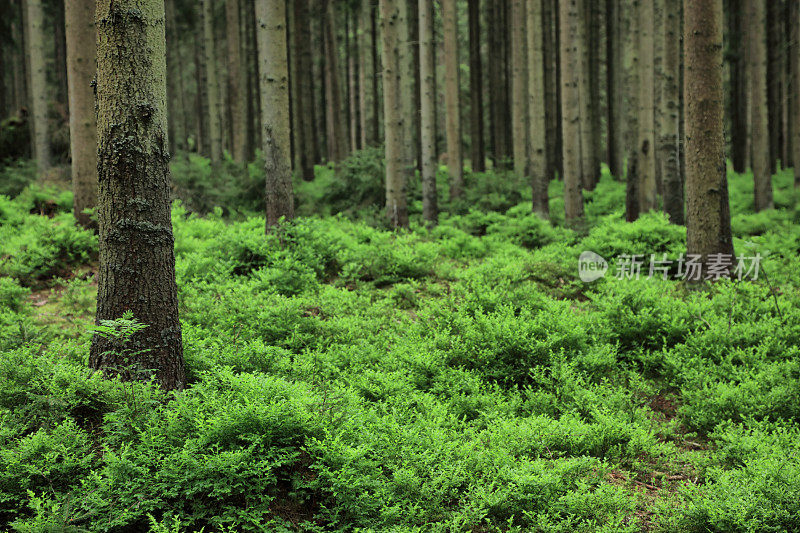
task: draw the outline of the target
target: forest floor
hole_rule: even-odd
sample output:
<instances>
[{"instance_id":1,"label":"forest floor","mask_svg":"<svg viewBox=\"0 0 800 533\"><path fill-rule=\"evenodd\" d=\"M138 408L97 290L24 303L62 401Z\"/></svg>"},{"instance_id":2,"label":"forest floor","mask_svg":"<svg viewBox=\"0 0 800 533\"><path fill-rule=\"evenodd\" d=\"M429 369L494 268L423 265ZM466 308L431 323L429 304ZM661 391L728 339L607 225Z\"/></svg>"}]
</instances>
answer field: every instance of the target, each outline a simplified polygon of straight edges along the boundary
<instances>
[{"instance_id":1,"label":"forest floor","mask_svg":"<svg viewBox=\"0 0 800 533\"><path fill-rule=\"evenodd\" d=\"M530 214L526 202L499 212L479 208L443 217L438 228L395 233L344 216L302 217L265 238L263 217L192 216L178 203L173 209L180 308L189 388L169 396L150 384L106 380L86 369L96 293L96 236L72 225L68 193L32 188L13 199L0 196L0 524L17 531L546 531L795 531L800 519L800 216L789 172L775 176L777 210L753 214L750 176L730 175L736 253L762 257L758 280L722 281L697 289L677 279L674 264L665 279L648 276L650 253L676 261L685 251L685 230L652 213L630 224L621 217L625 185L607 177L586 197L589 228L580 233L560 227L559 183L552 188L554 227ZM579 278L578 257L589 250L609 261L607 275L589 284ZM646 257L639 279L618 278L630 253Z\"/></svg>"}]
</instances>

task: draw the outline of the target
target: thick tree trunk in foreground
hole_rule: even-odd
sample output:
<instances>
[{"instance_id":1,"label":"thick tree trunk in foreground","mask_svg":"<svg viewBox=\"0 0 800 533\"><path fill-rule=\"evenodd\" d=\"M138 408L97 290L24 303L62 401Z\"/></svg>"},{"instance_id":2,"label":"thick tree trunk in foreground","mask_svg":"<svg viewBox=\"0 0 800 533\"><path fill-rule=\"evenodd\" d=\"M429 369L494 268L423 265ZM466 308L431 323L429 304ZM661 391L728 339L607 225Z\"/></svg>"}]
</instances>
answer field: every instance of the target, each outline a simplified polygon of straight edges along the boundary
<instances>
[{"instance_id":1,"label":"thick tree trunk in foreground","mask_svg":"<svg viewBox=\"0 0 800 533\"><path fill-rule=\"evenodd\" d=\"M707 262L711 254L733 254L724 146L723 124L724 106L723 98L722 53L722 0L690 0L684 4L684 43L685 73L684 78L686 149L687 229L687 253L701 255L703 263Z\"/></svg>"},{"instance_id":2,"label":"thick tree trunk in foreground","mask_svg":"<svg viewBox=\"0 0 800 533\"><path fill-rule=\"evenodd\" d=\"M654 6L651 0L643 0L639 6L639 91L638 146L637 167L639 182L639 206L640 212L646 212L657 208L655 123L654 62Z\"/></svg>"},{"instance_id":3,"label":"thick tree trunk in foreground","mask_svg":"<svg viewBox=\"0 0 800 533\"><path fill-rule=\"evenodd\" d=\"M216 58L213 19L213 0L202 0L202 17L205 58L204 56L207 105L208 115L208 138L211 160L216 162L222 160L222 133L219 90L216 63Z\"/></svg>"},{"instance_id":4,"label":"thick tree trunk in foreground","mask_svg":"<svg viewBox=\"0 0 800 533\"><path fill-rule=\"evenodd\" d=\"M258 0L256 4L256 31L258 51L260 84L259 84L262 115L262 140L265 163L266 183L266 220L267 232L283 218L290 219L294 217L294 202L291 177L291 138L289 118L289 89L286 35L286 17L284 0Z\"/></svg>"},{"instance_id":5,"label":"thick tree trunk in foreground","mask_svg":"<svg viewBox=\"0 0 800 533\"><path fill-rule=\"evenodd\" d=\"M527 58L528 84L527 90L528 130L528 150L529 166L528 171L531 179L532 189L532 211L545 219L549 218L549 208L548 187L546 141L545 137L546 127L544 66L543 47L542 0L527 0L526 10Z\"/></svg>"},{"instance_id":6,"label":"thick tree trunk in foreground","mask_svg":"<svg viewBox=\"0 0 800 533\"><path fill-rule=\"evenodd\" d=\"M421 121L421 144L423 203L423 217L428 224L435 225L438 219L438 201L436 183L437 159L435 147L436 126L435 107L436 94L435 89L435 61L433 41L433 0L418 0L419 8L420 81Z\"/></svg>"},{"instance_id":7,"label":"thick tree trunk in foreground","mask_svg":"<svg viewBox=\"0 0 800 533\"><path fill-rule=\"evenodd\" d=\"M579 0L564 0L559 3L560 15L560 44L562 125L565 219L568 225L575 225L583 216L583 203L581 183L580 117L580 101L579 86L581 62L580 49L580 25Z\"/></svg>"},{"instance_id":8,"label":"thick tree trunk in foreground","mask_svg":"<svg viewBox=\"0 0 800 533\"><path fill-rule=\"evenodd\" d=\"M227 55L228 65L228 89L232 136L232 158L238 162L245 162L247 158L247 125L248 117L245 116L246 90L245 70L241 52L242 48L240 36L240 11L239 0L226 0Z\"/></svg>"},{"instance_id":9,"label":"thick tree trunk in foreground","mask_svg":"<svg viewBox=\"0 0 800 533\"><path fill-rule=\"evenodd\" d=\"M41 0L24 0L26 27L25 43L28 57L29 90L30 98L33 155L36 161L37 167L40 172L47 170L52 166L48 128L48 92L46 76L44 21L43 7Z\"/></svg>"},{"instance_id":10,"label":"thick tree trunk in foreground","mask_svg":"<svg viewBox=\"0 0 800 533\"><path fill-rule=\"evenodd\" d=\"M94 91L92 85L95 76L96 66L95 0L71 0L66 3L65 19L69 106L70 112L70 141L72 168L73 212L78 223L87 228L92 222L84 210L95 207L97 200L97 146Z\"/></svg>"},{"instance_id":11,"label":"thick tree trunk in foreground","mask_svg":"<svg viewBox=\"0 0 800 533\"><path fill-rule=\"evenodd\" d=\"M470 66L470 127L471 149L471 164L473 172L482 172L486 171L483 117L483 97L481 49L480 0L469 0L468 5L469 44Z\"/></svg>"},{"instance_id":12,"label":"thick tree trunk in foreground","mask_svg":"<svg viewBox=\"0 0 800 533\"><path fill-rule=\"evenodd\" d=\"M664 45L662 69L661 122L660 126L659 153L664 199L664 208L672 223L680 225L684 224L684 210L683 183L681 169L680 125L681 121L680 65L680 18L681 0L665 0L664 28L657 31L664 31Z\"/></svg>"},{"instance_id":13,"label":"thick tree trunk in foreground","mask_svg":"<svg viewBox=\"0 0 800 533\"><path fill-rule=\"evenodd\" d=\"M380 13L382 33L383 80L385 128L386 190L386 214L392 228L408 227L408 216L406 196L406 185L403 152L403 132L402 101L399 94L400 86L400 66L399 56L400 38L399 34L400 18L399 8L397 0L380 0Z\"/></svg>"},{"instance_id":14,"label":"thick tree trunk in foreground","mask_svg":"<svg viewBox=\"0 0 800 533\"><path fill-rule=\"evenodd\" d=\"M773 200L769 140L769 128L767 94L767 65L765 0L747 0L748 55L750 80L750 111L752 166L754 178L755 211L773 208Z\"/></svg>"},{"instance_id":15,"label":"thick tree trunk in foreground","mask_svg":"<svg viewBox=\"0 0 800 533\"><path fill-rule=\"evenodd\" d=\"M90 366L129 379L143 379L152 375L164 389L183 389L185 378L175 277L174 244L170 212L170 184L167 141L164 0L97 0L97 111L99 198L98 204L100 259L98 287L97 322L120 318L126 310L147 327L133 335L124 347L116 341L95 335L91 346Z\"/></svg>"},{"instance_id":16,"label":"thick tree trunk in foreground","mask_svg":"<svg viewBox=\"0 0 800 533\"><path fill-rule=\"evenodd\" d=\"M442 0L442 11L444 38L445 86L446 127L447 149L447 163L450 174L450 198L454 199L462 196L464 187L461 146L461 130L459 92L460 88L459 77L458 34L456 0Z\"/></svg>"}]
</instances>

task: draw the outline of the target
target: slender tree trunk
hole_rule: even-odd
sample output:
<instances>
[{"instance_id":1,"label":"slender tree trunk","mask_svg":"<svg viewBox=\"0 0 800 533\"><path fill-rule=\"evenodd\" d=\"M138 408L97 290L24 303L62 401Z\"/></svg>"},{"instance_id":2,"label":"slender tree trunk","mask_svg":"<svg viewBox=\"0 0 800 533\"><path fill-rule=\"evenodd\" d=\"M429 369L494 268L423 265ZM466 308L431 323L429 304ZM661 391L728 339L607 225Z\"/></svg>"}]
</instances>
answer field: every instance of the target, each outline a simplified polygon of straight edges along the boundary
<instances>
[{"instance_id":1,"label":"slender tree trunk","mask_svg":"<svg viewBox=\"0 0 800 533\"><path fill-rule=\"evenodd\" d=\"M346 26L346 41L345 43L347 62L348 102L348 115L350 140L349 145L349 151L353 152L359 149L359 144L360 137L358 129L359 125L358 111L359 109L358 98L356 66L358 62L357 49L355 45L357 30L357 19L351 16L351 12L348 10L345 15L347 23Z\"/></svg>"},{"instance_id":2,"label":"slender tree trunk","mask_svg":"<svg viewBox=\"0 0 800 533\"><path fill-rule=\"evenodd\" d=\"M795 183L795 188L800 188L800 5L793 3L791 12L792 32L790 57L791 65L791 93L793 96L791 109L792 111L791 123L792 140L791 144Z\"/></svg>"},{"instance_id":3,"label":"slender tree trunk","mask_svg":"<svg viewBox=\"0 0 800 533\"><path fill-rule=\"evenodd\" d=\"M665 0L664 35L664 48L662 68L662 98L660 148L660 161L664 195L664 207L672 223L682 225L684 220L683 182L681 172L681 139L680 126L681 118L680 63L681 44L680 37L680 24L681 0Z\"/></svg>"},{"instance_id":4,"label":"slender tree trunk","mask_svg":"<svg viewBox=\"0 0 800 533\"><path fill-rule=\"evenodd\" d=\"M222 160L222 143L221 106L217 73L213 16L213 0L202 0L202 13L205 59L205 72L208 115L208 135L211 160L216 162Z\"/></svg>"},{"instance_id":5,"label":"slender tree trunk","mask_svg":"<svg viewBox=\"0 0 800 533\"><path fill-rule=\"evenodd\" d=\"M512 69L512 94L511 98L512 138L515 174L521 179L525 177L528 165L527 149L528 145L527 111L528 93L527 61L525 28L526 20L525 0L511 0L511 47Z\"/></svg>"},{"instance_id":6,"label":"slender tree trunk","mask_svg":"<svg viewBox=\"0 0 800 533\"><path fill-rule=\"evenodd\" d=\"M44 15L41 0L23 0L26 13L26 37L25 41L29 61L28 65L31 112L31 120L33 145L33 153L39 172L47 171L52 165L50 143L48 131L48 105L46 75L44 23Z\"/></svg>"},{"instance_id":7,"label":"slender tree trunk","mask_svg":"<svg viewBox=\"0 0 800 533\"><path fill-rule=\"evenodd\" d=\"M730 72L730 92L731 96L729 111L731 126L731 156L734 172L743 173L747 170L747 129L748 125L747 112L747 83L745 53L746 38L744 40L743 22L745 18L744 9L744 0L729 0L729 8L727 13L729 42Z\"/></svg>"},{"instance_id":8,"label":"slender tree trunk","mask_svg":"<svg viewBox=\"0 0 800 533\"><path fill-rule=\"evenodd\" d=\"M787 43L782 31L784 26L781 19L783 15L782 0L767 0L766 5L766 22L767 50L767 104L769 132L768 138L769 142L770 174L777 173L777 164L781 157L781 147L783 142L782 131L783 80L782 75L783 70L782 66L783 50Z\"/></svg>"},{"instance_id":9,"label":"slender tree trunk","mask_svg":"<svg viewBox=\"0 0 800 533\"><path fill-rule=\"evenodd\" d=\"M488 3L488 15L489 35L488 46L489 52L488 56L492 59L489 64L490 121L491 129L493 165L497 169L501 169L505 166L509 153L509 141L506 132L506 109L508 105L504 74L506 59L503 35L505 34L503 7L504 0L494 0Z\"/></svg>"},{"instance_id":10,"label":"slender tree trunk","mask_svg":"<svg viewBox=\"0 0 800 533\"><path fill-rule=\"evenodd\" d=\"M607 68L607 82L606 86L608 102L607 125L607 159L611 175L617 178L622 178L624 171L624 125L623 116L624 102L622 58L622 41L620 27L620 0L606 0L606 17L607 29L606 46Z\"/></svg>"},{"instance_id":11,"label":"slender tree trunk","mask_svg":"<svg viewBox=\"0 0 800 533\"><path fill-rule=\"evenodd\" d=\"M226 0L227 55L228 87L232 140L232 156L234 160L241 163L246 161L247 157L246 137L247 133L247 118L245 114L246 90L245 71L241 54L241 45L239 29L241 25L239 0Z\"/></svg>"},{"instance_id":12,"label":"slender tree trunk","mask_svg":"<svg viewBox=\"0 0 800 533\"><path fill-rule=\"evenodd\" d=\"M372 71L374 76L372 85L373 91L372 104L373 102L373 137L376 143L382 138L381 132L382 114L383 107L381 97L380 83L378 83L378 78L382 68L381 61L381 54L379 51L378 17L373 0L368 0L372 5L371 13L372 33L372 39L373 53L372 51L373 66Z\"/></svg>"},{"instance_id":13,"label":"slender tree trunk","mask_svg":"<svg viewBox=\"0 0 800 533\"><path fill-rule=\"evenodd\" d=\"M546 89L545 93L547 124L547 168L546 173L548 180L554 179L561 165L562 160L561 149L561 123L559 66L558 23L556 0L544 0L543 5L544 26L545 30L544 37L544 52Z\"/></svg>"},{"instance_id":14,"label":"slender tree trunk","mask_svg":"<svg viewBox=\"0 0 800 533\"><path fill-rule=\"evenodd\" d=\"M581 25L580 30L581 60L580 85L581 125L582 182L584 189L593 190L599 180L600 170L600 140L599 107L599 35L597 31L596 10L596 0L581 0L580 13Z\"/></svg>"},{"instance_id":15,"label":"slender tree trunk","mask_svg":"<svg viewBox=\"0 0 800 533\"><path fill-rule=\"evenodd\" d=\"M450 186L450 199L461 198L464 188L461 145L461 128L459 94L460 89L459 74L458 34L456 0L442 0L442 13L444 38L445 88L447 153L447 161L451 179Z\"/></svg>"},{"instance_id":16,"label":"slender tree trunk","mask_svg":"<svg viewBox=\"0 0 800 533\"><path fill-rule=\"evenodd\" d=\"M435 147L436 126L435 109L435 58L433 42L433 35L434 13L432 0L419 0L419 33L421 84L420 90L421 100L421 146L423 202L423 218L430 225L435 225L438 220L438 200L436 184L437 159Z\"/></svg>"},{"instance_id":17,"label":"slender tree trunk","mask_svg":"<svg viewBox=\"0 0 800 533\"><path fill-rule=\"evenodd\" d=\"M546 141L545 137L546 125L543 39L542 0L526 0L527 69L528 77L527 95L528 125L528 142L529 172L532 185L532 211L545 219L549 219L549 208L548 187Z\"/></svg>"},{"instance_id":18,"label":"slender tree trunk","mask_svg":"<svg viewBox=\"0 0 800 533\"><path fill-rule=\"evenodd\" d=\"M396 0L399 12L398 25L399 42L398 57L400 71L399 76L399 96L401 100L401 111L403 132L402 136L403 142L403 172L405 176L413 175L416 148L414 118L416 111L414 94L415 82L415 76L413 46L410 33L409 12L408 0Z\"/></svg>"},{"instance_id":19,"label":"slender tree trunk","mask_svg":"<svg viewBox=\"0 0 800 533\"><path fill-rule=\"evenodd\" d=\"M121 347L116 340L94 335L89 362L90 366L129 379L147 379L152 374L163 389L183 389L185 378L175 276L174 244L170 210L170 179L168 161L164 5L163 0L97 0L97 123L99 191L98 206L100 259L96 323L119 318L127 311L148 327L136 333Z\"/></svg>"},{"instance_id":20,"label":"slender tree trunk","mask_svg":"<svg viewBox=\"0 0 800 533\"><path fill-rule=\"evenodd\" d=\"M202 37L202 22L195 29L193 39L193 46L195 69L196 100L195 102L197 129L196 149L198 154L208 155L209 151L208 136L208 112L206 92L207 85L205 76L204 55Z\"/></svg>"},{"instance_id":21,"label":"slender tree trunk","mask_svg":"<svg viewBox=\"0 0 800 533\"><path fill-rule=\"evenodd\" d=\"M623 58L625 106L625 150L627 154L626 175L626 220L630 222L638 219L641 211L639 203L638 139L639 125L639 87L640 83L639 68L639 25L638 18L639 0L620 3L621 10Z\"/></svg>"},{"instance_id":22,"label":"slender tree trunk","mask_svg":"<svg viewBox=\"0 0 800 533\"><path fill-rule=\"evenodd\" d=\"M56 97L56 102L65 106L64 113L69 114L68 100L66 47L65 24L65 0L56 0L54 7L55 12L53 24L54 30L54 48L55 70L57 86Z\"/></svg>"},{"instance_id":23,"label":"slender tree trunk","mask_svg":"<svg viewBox=\"0 0 800 533\"><path fill-rule=\"evenodd\" d=\"M68 72L70 121L70 141L72 168L73 212L78 223L85 227L90 227L93 223L84 210L94 208L97 202L97 144L94 93L92 86L96 70L95 0L70 0L66 5L65 17L66 51Z\"/></svg>"},{"instance_id":24,"label":"slender tree trunk","mask_svg":"<svg viewBox=\"0 0 800 533\"><path fill-rule=\"evenodd\" d=\"M295 0L293 4L295 25L294 42L296 69L296 83L297 87L295 107L298 144L297 148L300 158L300 165L303 179L310 181L314 179L314 163L319 160L317 132L314 122L315 110L312 44L310 24L309 0Z\"/></svg>"},{"instance_id":25,"label":"slender tree trunk","mask_svg":"<svg viewBox=\"0 0 800 533\"><path fill-rule=\"evenodd\" d=\"M769 123L767 99L767 64L765 0L746 0L748 7L747 15L748 19L748 56L750 63L750 97L752 160L754 179L755 209L759 211L773 207L773 198L771 178L769 143Z\"/></svg>"},{"instance_id":26,"label":"slender tree trunk","mask_svg":"<svg viewBox=\"0 0 800 533\"><path fill-rule=\"evenodd\" d=\"M400 79L401 72L400 67L400 7L397 0L380 0L380 6L382 37L383 81L385 128L386 190L386 213L392 228L408 227L408 216L406 200L406 185L403 155L403 136L404 130L402 113L403 107L399 92L401 84Z\"/></svg>"},{"instance_id":27,"label":"slender tree trunk","mask_svg":"<svg viewBox=\"0 0 800 533\"><path fill-rule=\"evenodd\" d=\"M361 146L365 148L374 145L376 141L373 126L373 97L374 73L373 68L372 19L372 7L371 0L362 0L359 9L359 15L358 46L360 59L359 64L359 112L361 141Z\"/></svg>"},{"instance_id":28,"label":"slender tree trunk","mask_svg":"<svg viewBox=\"0 0 800 533\"><path fill-rule=\"evenodd\" d=\"M332 0L324 0L327 2L325 13L325 72L328 131L329 157L334 161L340 161L347 156L347 124L342 103L342 93L340 79L340 70L338 53L339 49L336 28L335 13Z\"/></svg>"},{"instance_id":29,"label":"slender tree trunk","mask_svg":"<svg viewBox=\"0 0 800 533\"><path fill-rule=\"evenodd\" d=\"M559 2L560 16L560 49L562 112L563 155L565 219L568 225L576 225L583 217L583 202L581 189L580 86L581 53L580 38L580 7L579 0L563 0Z\"/></svg>"},{"instance_id":30,"label":"slender tree trunk","mask_svg":"<svg viewBox=\"0 0 800 533\"><path fill-rule=\"evenodd\" d=\"M687 243L687 253L700 255L704 264L708 262L712 254L726 254L732 258L734 252L732 242L724 145L723 125L722 26L723 21L722 0L690 0L684 5L685 109L686 135Z\"/></svg>"},{"instance_id":31,"label":"slender tree trunk","mask_svg":"<svg viewBox=\"0 0 800 533\"><path fill-rule=\"evenodd\" d=\"M468 0L468 13L470 56L470 122L471 154L472 168L474 172L485 172L485 148L484 144L482 78L481 43L480 10L480 0Z\"/></svg>"},{"instance_id":32,"label":"slender tree trunk","mask_svg":"<svg viewBox=\"0 0 800 533\"><path fill-rule=\"evenodd\" d=\"M657 208L656 185L655 105L654 86L654 7L652 2L645 0L639 4L639 40L640 46L639 67L640 79L639 88L638 147L637 168L639 176L639 206L641 211L645 212Z\"/></svg>"},{"instance_id":33,"label":"slender tree trunk","mask_svg":"<svg viewBox=\"0 0 800 533\"><path fill-rule=\"evenodd\" d=\"M262 135L266 180L266 227L268 233L283 218L292 219L294 215L294 202L291 177L291 137L289 117L289 91L285 0L258 0L256 4L256 31L258 52L260 83L260 95L262 114Z\"/></svg>"},{"instance_id":34,"label":"slender tree trunk","mask_svg":"<svg viewBox=\"0 0 800 533\"><path fill-rule=\"evenodd\" d=\"M23 29L22 16L23 9L20 7L14 7L19 13L19 19L11 24L11 37L15 44L12 50L12 57L14 77L14 111L17 112L28 104L28 86L26 72L25 50L26 46L24 35L27 30ZM22 0L16 5L18 6L22 4Z\"/></svg>"},{"instance_id":35,"label":"slender tree trunk","mask_svg":"<svg viewBox=\"0 0 800 533\"><path fill-rule=\"evenodd\" d=\"M183 111L182 101L184 92L179 88L181 76L178 55L180 51L175 6L175 0L166 0L166 19L167 59L168 124L170 153L174 155L178 149L184 149L183 144L186 138L183 121L180 116Z\"/></svg>"}]
</instances>

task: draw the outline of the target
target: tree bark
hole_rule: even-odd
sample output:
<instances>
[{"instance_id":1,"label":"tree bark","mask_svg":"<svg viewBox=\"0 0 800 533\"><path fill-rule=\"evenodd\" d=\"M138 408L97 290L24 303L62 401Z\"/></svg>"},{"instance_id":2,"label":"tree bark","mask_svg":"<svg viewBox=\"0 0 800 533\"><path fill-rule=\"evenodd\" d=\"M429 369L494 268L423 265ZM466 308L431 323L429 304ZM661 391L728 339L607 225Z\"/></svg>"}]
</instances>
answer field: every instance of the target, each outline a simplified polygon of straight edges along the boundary
<instances>
[{"instance_id":1,"label":"tree bark","mask_svg":"<svg viewBox=\"0 0 800 533\"><path fill-rule=\"evenodd\" d=\"M120 318L126 310L147 327L134 334L124 347L116 340L94 335L89 362L91 367L129 379L144 379L153 376L163 389L183 389L185 378L175 276L174 245L170 211L170 180L168 162L164 5L163 0L97 0L97 119L99 194L98 208L100 261L98 281L97 322Z\"/></svg>"},{"instance_id":2,"label":"tree bark","mask_svg":"<svg viewBox=\"0 0 800 533\"><path fill-rule=\"evenodd\" d=\"M793 3L791 14L792 32L790 56L791 82L791 92L793 96L791 108L792 116L790 120L792 136L791 146L792 150L792 160L794 172L794 182L796 188L800 188L800 5Z\"/></svg>"},{"instance_id":3,"label":"tree bark","mask_svg":"<svg viewBox=\"0 0 800 533\"><path fill-rule=\"evenodd\" d=\"M399 16L397 29L399 37L398 58L400 71L398 79L400 83L399 90L399 96L401 100L401 113L403 132L403 151L402 155L403 163L403 171L406 176L412 175L415 167L415 158L416 148L414 120L417 111L414 98L415 76L413 45L410 34L409 11L408 0L397 0Z\"/></svg>"},{"instance_id":4,"label":"tree bark","mask_svg":"<svg viewBox=\"0 0 800 533\"><path fill-rule=\"evenodd\" d=\"M528 172L531 178L532 190L532 206L533 212L544 218L549 220L549 203L548 192L549 180L547 175L546 130L545 92L543 42L542 0L527 0L526 3L527 69L528 78L527 95L528 125L528 153L529 163Z\"/></svg>"},{"instance_id":5,"label":"tree bark","mask_svg":"<svg viewBox=\"0 0 800 533\"><path fill-rule=\"evenodd\" d=\"M403 132L402 101L399 94L401 73L399 52L400 42L400 7L397 0L380 0L380 7L382 38L383 82L385 129L386 189L386 214L390 225L394 228L408 227L408 217L406 195L406 185L403 155Z\"/></svg>"},{"instance_id":6,"label":"tree bark","mask_svg":"<svg viewBox=\"0 0 800 533\"><path fill-rule=\"evenodd\" d=\"M769 123L767 97L767 65L765 0L746 0L748 25L748 53L750 81L750 93L751 103L750 108L752 164L754 177L754 189L755 211L773 208L773 196L771 180L771 171L769 141Z\"/></svg>"},{"instance_id":7,"label":"tree bark","mask_svg":"<svg viewBox=\"0 0 800 533\"><path fill-rule=\"evenodd\" d=\"M660 141L660 154L659 158L664 194L664 207L672 223L680 225L684 224L684 213L683 182L681 172L681 144L680 123L681 119L680 64L681 43L680 38L680 24L681 0L665 0L664 19L664 42L662 69Z\"/></svg>"},{"instance_id":8,"label":"tree bark","mask_svg":"<svg viewBox=\"0 0 800 533\"><path fill-rule=\"evenodd\" d=\"M471 150L471 163L473 172L482 172L486 171L485 160L484 130L483 121L483 97L481 47L480 0L469 0L468 6L470 72L470 128Z\"/></svg>"},{"instance_id":9,"label":"tree bark","mask_svg":"<svg viewBox=\"0 0 800 533\"><path fill-rule=\"evenodd\" d=\"M701 256L703 263L707 263L712 254L734 255L731 232L723 132L722 21L722 0L691 0L684 4L684 44L685 72L684 79L686 144L687 236L687 252Z\"/></svg>"},{"instance_id":10,"label":"tree bark","mask_svg":"<svg viewBox=\"0 0 800 533\"><path fill-rule=\"evenodd\" d=\"M464 188L461 146L461 128L459 94L460 89L459 76L458 33L456 0L442 0L443 37L445 72L445 97L446 117L447 163L450 174L450 199L456 199L462 196Z\"/></svg>"},{"instance_id":11,"label":"tree bark","mask_svg":"<svg viewBox=\"0 0 800 533\"><path fill-rule=\"evenodd\" d=\"M27 32L25 42L27 50L31 114L32 144L32 150L39 172L47 171L52 165L50 142L48 131L48 91L46 79L45 40L43 25L44 21L44 14L41 0L23 0L25 9L26 27Z\"/></svg>"},{"instance_id":12,"label":"tree bark","mask_svg":"<svg viewBox=\"0 0 800 533\"><path fill-rule=\"evenodd\" d=\"M70 117L70 139L73 200L73 212L78 223L87 228L93 224L88 214L83 211L94 208L97 202L97 143L94 92L92 85L95 76L96 64L95 0L70 0L65 7L66 54L68 73L68 86Z\"/></svg>"},{"instance_id":13,"label":"tree bark","mask_svg":"<svg viewBox=\"0 0 800 533\"><path fill-rule=\"evenodd\" d=\"M329 154L330 160L338 162L345 158L347 154L347 124L342 103L342 93L340 80L339 47L336 32L336 17L332 0L325 0L326 6L324 19L325 55L326 114Z\"/></svg>"},{"instance_id":14,"label":"tree bark","mask_svg":"<svg viewBox=\"0 0 800 533\"><path fill-rule=\"evenodd\" d=\"M731 127L731 156L734 172L743 173L747 170L748 123L747 114L747 83L745 54L746 41L743 29L744 12L744 0L729 0L729 6L727 16L729 47L730 79L730 103L729 112Z\"/></svg>"},{"instance_id":15,"label":"tree bark","mask_svg":"<svg viewBox=\"0 0 800 533\"><path fill-rule=\"evenodd\" d=\"M508 103L506 97L506 89L504 75L506 58L503 42L503 36L505 32L502 0L493 0L487 4L487 17L489 29L488 48L488 56L492 59L488 66L488 79L490 99L489 104L493 164L496 169L504 168L509 152L505 116Z\"/></svg>"},{"instance_id":16,"label":"tree bark","mask_svg":"<svg viewBox=\"0 0 800 533\"><path fill-rule=\"evenodd\" d=\"M434 14L432 0L419 0L419 31L420 67L421 137L421 146L423 202L423 218L431 226L436 225L438 218L438 200L436 184L437 158L435 147L436 126L435 107L436 94L435 89L435 59L433 41L433 34Z\"/></svg>"},{"instance_id":17,"label":"tree bark","mask_svg":"<svg viewBox=\"0 0 800 533\"><path fill-rule=\"evenodd\" d=\"M186 137L183 115L183 91L180 87L181 81L180 63L179 59L180 45L175 6L175 0L166 0L166 22L167 54L167 74L168 114L168 124L170 153L174 155L178 149L183 149Z\"/></svg>"},{"instance_id":18,"label":"tree bark","mask_svg":"<svg viewBox=\"0 0 800 533\"><path fill-rule=\"evenodd\" d=\"M766 4L766 28L770 28L767 32L767 104L769 131L770 174L776 173L778 168L777 164L781 159L781 149L783 142L782 124L783 112L783 59L784 49L788 44L783 33L783 0L768 0Z\"/></svg>"},{"instance_id":19,"label":"tree bark","mask_svg":"<svg viewBox=\"0 0 800 533\"><path fill-rule=\"evenodd\" d=\"M559 2L560 18L560 51L563 152L565 220L568 225L576 225L583 217L583 202L581 189L580 104L580 76L581 62L580 31L580 7L579 0L563 0Z\"/></svg>"},{"instance_id":20,"label":"tree bark","mask_svg":"<svg viewBox=\"0 0 800 533\"><path fill-rule=\"evenodd\" d=\"M262 114L262 138L265 163L266 185L266 228L268 232L280 222L281 218L292 219L294 215L294 202L291 177L291 136L289 120L289 90L286 30L285 0L258 0L256 4L256 27L260 82L260 95Z\"/></svg>"},{"instance_id":21,"label":"tree bark","mask_svg":"<svg viewBox=\"0 0 800 533\"><path fill-rule=\"evenodd\" d=\"M213 0L202 0L202 17L203 25L205 74L208 115L208 137L211 161L217 162L222 159L222 141L221 108L217 71L213 17Z\"/></svg>"},{"instance_id":22,"label":"tree bark","mask_svg":"<svg viewBox=\"0 0 800 533\"><path fill-rule=\"evenodd\" d=\"M645 0L639 4L639 46L640 50L639 61L639 101L637 166L639 181L639 207L641 212L646 212L657 208L655 124L654 63L654 9L653 2Z\"/></svg>"},{"instance_id":23,"label":"tree bark","mask_svg":"<svg viewBox=\"0 0 800 533\"><path fill-rule=\"evenodd\" d=\"M53 7L55 11L53 23L54 31L54 52L56 81L57 88L55 101L65 106L64 112L69 115L68 98L67 63L66 55L65 16L65 0L56 0Z\"/></svg>"}]
</instances>

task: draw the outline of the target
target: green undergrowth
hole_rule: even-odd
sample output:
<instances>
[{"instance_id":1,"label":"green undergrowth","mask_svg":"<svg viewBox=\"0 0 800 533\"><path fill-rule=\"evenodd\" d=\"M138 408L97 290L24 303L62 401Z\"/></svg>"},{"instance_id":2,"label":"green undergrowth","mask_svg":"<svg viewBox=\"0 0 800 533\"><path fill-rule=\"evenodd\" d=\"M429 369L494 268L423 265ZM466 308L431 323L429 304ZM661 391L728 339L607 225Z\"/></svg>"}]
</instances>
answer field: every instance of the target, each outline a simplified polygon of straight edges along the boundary
<instances>
[{"instance_id":1,"label":"green undergrowth","mask_svg":"<svg viewBox=\"0 0 800 533\"><path fill-rule=\"evenodd\" d=\"M554 227L530 214L525 197L506 194L490 174L469 177L488 193L485 205L455 205L435 229L424 229L414 208L412 230L395 234L361 219L370 201L345 214L343 190L315 197L325 204L325 215L302 217L264 236L264 219L209 208L203 217L185 202L173 206L177 278L189 387L169 396L150 384L105 380L87 368L95 285L92 275L97 237L72 225L68 198L35 188L0 204L0 523L13 531L550 531L793 531L800 522L800 258L800 231L788 172L775 176L777 210L753 215L745 199L753 178L731 176L736 252L762 253L769 278L751 282L722 282L698 291L676 281L616 279L613 258L621 254L666 254L674 259L685 250L685 230L652 213L629 225L623 219L624 185L607 176L586 196L589 228L579 233L558 224L560 184L552 183ZM611 261L608 276L589 285L578 280L577 258L590 249ZM44 196L53 202L49 213L39 214Z\"/></svg>"}]
</instances>

